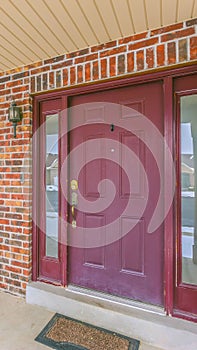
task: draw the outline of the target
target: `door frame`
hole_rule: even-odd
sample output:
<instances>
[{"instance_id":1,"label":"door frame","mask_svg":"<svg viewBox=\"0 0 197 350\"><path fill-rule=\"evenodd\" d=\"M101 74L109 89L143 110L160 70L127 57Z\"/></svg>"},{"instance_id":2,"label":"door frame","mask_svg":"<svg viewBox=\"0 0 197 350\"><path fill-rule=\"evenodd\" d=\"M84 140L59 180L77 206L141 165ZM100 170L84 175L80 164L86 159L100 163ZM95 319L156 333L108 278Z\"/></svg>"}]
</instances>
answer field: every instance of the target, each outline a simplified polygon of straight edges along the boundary
<instances>
[{"instance_id":1,"label":"door frame","mask_svg":"<svg viewBox=\"0 0 197 350\"><path fill-rule=\"evenodd\" d=\"M173 92L173 79L179 77L195 73L197 72L197 63L193 64L187 64L183 67L163 70L157 70L149 72L144 72L134 75L130 75L120 78L116 78L104 81L84 84L77 86L61 89L40 94L33 94L33 108L34 112L33 123L33 135L39 126L39 117L42 103L51 101L57 99L61 99L61 108L66 109L68 105L68 101L70 96L95 92L132 85L145 83L163 79L164 103L164 136L167 144L174 158L175 155L174 143L175 137L175 122ZM174 294L174 289L176 277L176 259L175 228L174 217L176 204L176 198L164 222L164 308L167 315L172 315L183 318L190 319L190 317L184 313L178 314L173 310ZM43 277L39 278L38 264L39 260L38 248L39 244L39 231L37 226L32 222L33 237L32 252L32 280L37 282L37 280L65 286L67 285L67 247L61 244L60 251L61 280L57 281L51 280ZM37 205L39 201L38 191L36 189L36 184L39 165L36 156L38 153L38 138L34 138L32 152L33 170L32 189L33 195L33 217L38 216ZM174 172L165 164L168 164L168 152L164 150L164 176L167 178L168 171ZM64 151L61 150L61 156L65 156L67 152L67 144L64 140ZM62 117L61 126L67 128L67 119ZM62 212L64 203L61 199L61 214L64 216L68 213ZM197 322L197 315L195 319Z\"/></svg>"},{"instance_id":2,"label":"door frame","mask_svg":"<svg viewBox=\"0 0 197 350\"><path fill-rule=\"evenodd\" d=\"M184 86L183 90L178 87L178 89L175 89L174 96L174 114L176 122L175 137L176 143L175 148L176 160L176 177L178 185L175 195L175 200L177 204L175 208L175 218L176 216L175 228L177 233L176 246L176 251L177 255L176 260L180 262L176 269L175 294L177 300L174 300L174 314L178 317L182 317L189 320L193 320L197 323L197 318L195 314L190 314L189 311L181 311L178 306L183 303L186 309L185 303L186 305L187 300L195 302L196 298L197 290L197 285L193 285L182 281L182 264L181 237L182 232L181 227L181 133L180 128L181 114L180 103L181 97L186 96L190 96L197 93L197 86L193 88L190 85L190 88Z\"/></svg>"}]
</instances>

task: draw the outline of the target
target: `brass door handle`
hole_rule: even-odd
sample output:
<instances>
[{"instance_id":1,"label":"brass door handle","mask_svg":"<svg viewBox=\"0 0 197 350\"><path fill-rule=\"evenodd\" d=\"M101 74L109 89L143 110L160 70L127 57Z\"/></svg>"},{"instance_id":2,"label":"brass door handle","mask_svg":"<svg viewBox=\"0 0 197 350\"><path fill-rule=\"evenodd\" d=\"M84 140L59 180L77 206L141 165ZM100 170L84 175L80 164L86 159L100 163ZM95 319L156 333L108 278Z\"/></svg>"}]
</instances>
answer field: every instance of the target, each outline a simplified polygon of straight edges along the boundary
<instances>
[{"instance_id":1,"label":"brass door handle","mask_svg":"<svg viewBox=\"0 0 197 350\"><path fill-rule=\"evenodd\" d=\"M75 208L74 204L71 208L71 213L74 220L75 217Z\"/></svg>"}]
</instances>

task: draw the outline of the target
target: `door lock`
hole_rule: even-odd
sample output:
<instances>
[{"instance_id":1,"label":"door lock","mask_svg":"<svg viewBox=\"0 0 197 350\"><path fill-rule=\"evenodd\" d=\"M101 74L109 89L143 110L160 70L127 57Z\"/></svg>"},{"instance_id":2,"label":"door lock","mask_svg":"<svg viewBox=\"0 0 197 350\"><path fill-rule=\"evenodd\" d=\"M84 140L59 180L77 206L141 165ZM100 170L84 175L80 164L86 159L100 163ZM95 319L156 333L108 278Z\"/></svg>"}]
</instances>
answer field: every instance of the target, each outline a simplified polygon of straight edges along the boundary
<instances>
[{"instance_id":1,"label":"door lock","mask_svg":"<svg viewBox=\"0 0 197 350\"><path fill-rule=\"evenodd\" d=\"M75 191L78 189L78 181L74 179L71 181L71 188L74 192Z\"/></svg>"},{"instance_id":2,"label":"door lock","mask_svg":"<svg viewBox=\"0 0 197 350\"><path fill-rule=\"evenodd\" d=\"M77 227L76 220L72 220L72 228L76 228Z\"/></svg>"},{"instance_id":3,"label":"door lock","mask_svg":"<svg viewBox=\"0 0 197 350\"><path fill-rule=\"evenodd\" d=\"M72 204L73 206L77 206L78 202L78 196L76 192L72 192L71 199Z\"/></svg>"}]
</instances>

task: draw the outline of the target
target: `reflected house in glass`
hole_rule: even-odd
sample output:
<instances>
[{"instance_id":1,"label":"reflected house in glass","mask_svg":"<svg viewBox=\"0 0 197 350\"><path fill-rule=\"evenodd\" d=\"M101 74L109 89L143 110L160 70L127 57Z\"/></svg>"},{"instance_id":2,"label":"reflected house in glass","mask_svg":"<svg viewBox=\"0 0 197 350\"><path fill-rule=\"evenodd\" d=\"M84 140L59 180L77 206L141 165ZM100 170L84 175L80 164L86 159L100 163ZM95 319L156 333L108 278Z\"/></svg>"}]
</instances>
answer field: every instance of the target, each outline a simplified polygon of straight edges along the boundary
<instances>
[{"instance_id":1,"label":"reflected house in glass","mask_svg":"<svg viewBox=\"0 0 197 350\"><path fill-rule=\"evenodd\" d=\"M50 191L50 187L48 186L54 186L52 187L51 188L51 190L56 187L58 186L57 180L58 178L58 156L57 154L53 154L49 153L47 156L46 161L46 184L48 187L47 191L48 190Z\"/></svg>"}]
</instances>

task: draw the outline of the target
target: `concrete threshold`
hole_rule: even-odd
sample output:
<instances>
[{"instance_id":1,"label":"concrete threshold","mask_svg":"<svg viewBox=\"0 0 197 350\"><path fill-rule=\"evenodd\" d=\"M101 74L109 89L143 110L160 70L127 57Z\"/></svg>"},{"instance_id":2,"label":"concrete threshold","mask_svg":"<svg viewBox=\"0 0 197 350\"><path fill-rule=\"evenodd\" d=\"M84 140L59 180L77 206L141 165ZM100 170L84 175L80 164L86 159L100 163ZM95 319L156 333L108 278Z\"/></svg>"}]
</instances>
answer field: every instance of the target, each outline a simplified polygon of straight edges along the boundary
<instances>
[{"instance_id":1,"label":"concrete threshold","mask_svg":"<svg viewBox=\"0 0 197 350\"><path fill-rule=\"evenodd\" d=\"M31 282L27 287L26 299L27 303L42 306L52 311L101 327L135 338L148 345L167 350L197 350L197 324L187 321L167 316L161 308L109 295L72 286L66 288L54 286L39 282Z\"/></svg>"}]
</instances>

